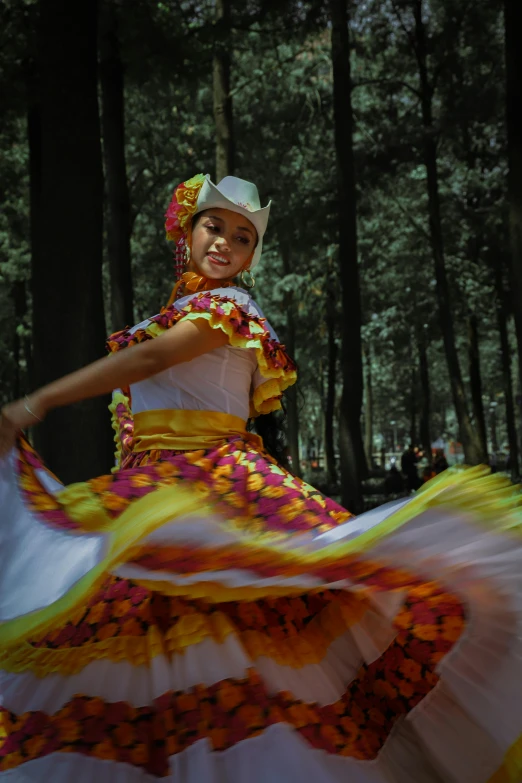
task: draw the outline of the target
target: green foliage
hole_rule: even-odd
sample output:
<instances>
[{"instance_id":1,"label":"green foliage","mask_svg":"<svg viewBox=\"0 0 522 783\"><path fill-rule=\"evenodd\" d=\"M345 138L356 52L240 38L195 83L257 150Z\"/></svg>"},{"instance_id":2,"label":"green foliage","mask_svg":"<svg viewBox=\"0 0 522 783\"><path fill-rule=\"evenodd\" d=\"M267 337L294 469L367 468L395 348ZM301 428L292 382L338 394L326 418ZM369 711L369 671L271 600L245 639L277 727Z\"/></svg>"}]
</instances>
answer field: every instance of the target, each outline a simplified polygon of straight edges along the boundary
<instances>
[{"instance_id":1,"label":"green foliage","mask_svg":"<svg viewBox=\"0 0 522 783\"><path fill-rule=\"evenodd\" d=\"M293 293L296 349L304 411L301 420L301 439L321 438L327 369L327 313L340 325L336 263L337 223L330 39L326 2L250 0L234 3L229 45L233 54L232 87L238 174L257 183L264 200L272 199L272 217L255 295L278 331L286 340L288 295ZM426 174L422 161L422 127L416 57L412 41L412 3L407 0L362 0L355 5L351 26L358 208L359 256L363 302L363 340L370 350L374 398L374 433L390 439L390 421L397 421L398 439L404 444L409 432L412 402L418 408L419 390L417 347L420 337L428 343L433 414L432 435L457 435L436 307L427 211ZM465 368L466 319L471 312L479 315L484 394L487 400L498 399L502 391L495 315L492 267L507 253L505 205L506 162L503 100L502 18L497 7L486 0L459 4L445 0L423 0L427 25L430 78L433 84L443 229L459 350ZM213 0L138 0L129 6L120 2L120 31L126 78L126 157L132 204L132 245L136 319L142 319L165 303L172 287L171 251L163 237L163 215L175 184L196 173L214 171L214 129L212 99L212 59L215 37ZM0 277L3 286L0 349L3 366L10 366L16 322L9 286L29 277L28 168L24 89L34 39L34 2L6 3L9 40L0 57L1 84L14 84L0 127L2 208L0 219ZM290 248L290 271L283 266L283 248Z\"/></svg>"}]
</instances>

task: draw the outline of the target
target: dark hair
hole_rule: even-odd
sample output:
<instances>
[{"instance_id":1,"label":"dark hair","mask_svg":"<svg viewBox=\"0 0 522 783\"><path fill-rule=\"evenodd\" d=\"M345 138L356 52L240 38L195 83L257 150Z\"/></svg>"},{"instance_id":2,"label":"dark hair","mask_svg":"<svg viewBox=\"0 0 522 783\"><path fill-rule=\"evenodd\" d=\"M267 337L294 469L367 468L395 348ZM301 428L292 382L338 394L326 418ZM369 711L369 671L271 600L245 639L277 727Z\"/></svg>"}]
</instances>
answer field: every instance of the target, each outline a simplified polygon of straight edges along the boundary
<instances>
[{"instance_id":1,"label":"dark hair","mask_svg":"<svg viewBox=\"0 0 522 783\"><path fill-rule=\"evenodd\" d=\"M262 438L265 450L281 465L288 470L286 427L286 415L284 407L279 411L260 415L254 419L250 419L248 429L253 430Z\"/></svg>"}]
</instances>

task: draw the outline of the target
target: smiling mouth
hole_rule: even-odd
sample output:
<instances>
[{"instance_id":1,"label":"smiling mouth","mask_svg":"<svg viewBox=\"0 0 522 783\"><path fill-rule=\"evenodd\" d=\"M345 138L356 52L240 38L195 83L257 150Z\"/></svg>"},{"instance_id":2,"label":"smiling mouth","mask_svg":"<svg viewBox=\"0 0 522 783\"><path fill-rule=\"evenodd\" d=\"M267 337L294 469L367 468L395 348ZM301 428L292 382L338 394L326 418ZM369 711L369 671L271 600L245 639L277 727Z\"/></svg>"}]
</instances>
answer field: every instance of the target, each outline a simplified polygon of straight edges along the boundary
<instances>
[{"instance_id":1,"label":"smiling mouth","mask_svg":"<svg viewBox=\"0 0 522 783\"><path fill-rule=\"evenodd\" d=\"M212 263L218 266L224 267L230 265L230 261L224 257L218 254L210 254L210 253L206 255Z\"/></svg>"}]
</instances>

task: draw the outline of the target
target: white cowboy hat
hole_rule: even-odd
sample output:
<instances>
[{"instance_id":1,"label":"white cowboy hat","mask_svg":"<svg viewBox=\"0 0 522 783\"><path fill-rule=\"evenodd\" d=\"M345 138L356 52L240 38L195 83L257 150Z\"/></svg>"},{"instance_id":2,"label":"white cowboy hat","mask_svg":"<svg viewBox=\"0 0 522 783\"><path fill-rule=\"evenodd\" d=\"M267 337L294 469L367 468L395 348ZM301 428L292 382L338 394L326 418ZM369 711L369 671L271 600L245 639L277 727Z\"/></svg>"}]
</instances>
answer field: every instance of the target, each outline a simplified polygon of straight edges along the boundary
<instances>
[{"instance_id":1,"label":"white cowboy hat","mask_svg":"<svg viewBox=\"0 0 522 783\"><path fill-rule=\"evenodd\" d=\"M211 208L221 208L230 210L242 215L250 221L257 230L258 240L250 266L252 269L259 261L262 253L263 237L267 226L271 202L266 207L261 208L257 187L252 183L233 176L226 176L216 185L211 181L210 176L207 174L199 192L195 214Z\"/></svg>"}]
</instances>

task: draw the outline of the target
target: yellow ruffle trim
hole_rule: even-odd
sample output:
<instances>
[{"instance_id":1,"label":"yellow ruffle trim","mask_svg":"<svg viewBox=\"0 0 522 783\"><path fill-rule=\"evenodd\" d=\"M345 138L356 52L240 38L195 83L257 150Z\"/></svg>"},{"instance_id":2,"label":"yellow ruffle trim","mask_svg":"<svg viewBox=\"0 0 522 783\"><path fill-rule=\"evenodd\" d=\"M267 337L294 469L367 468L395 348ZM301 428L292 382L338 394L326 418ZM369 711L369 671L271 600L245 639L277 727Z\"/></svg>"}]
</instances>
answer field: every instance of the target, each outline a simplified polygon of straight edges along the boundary
<instances>
[{"instance_id":1,"label":"yellow ruffle trim","mask_svg":"<svg viewBox=\"0 0 522 783\"><path fill-rule=\"evenodd\" d=\"M114 432L115 452L115 465L112 469L112 473L119 469L122 461L122 447L120 427L120 421L117 414L117 406L121 404L125 406L126 411L130 416L132 415L129 402L129 398L120 391L113 392L112 400L109 406L109 410L111 414L111 425Z\"/></svg>"},{"instance_id":2,"label":"yellow ruffle trim","mask_svg":"<svg viewBox=\"0 0 522 783\"><path fill-rule=\"evenodd\" d=\"M106 531L114 521L104 507L100 499L93 491L88 483L79 482L70 485L56 495L56 499L63 507L70 518L81 526L83 531L88 532Z\"/></svg>"},{"instance_id":3,"label":"yellow ruffle trim","mask_svg":"<svg viewBox=\"0 0 522 783\"><path fill-rule=\"evenodd\" d=\"M522 734L509 749L505 755L504 760L502 765L486 783L519 783L522 779Z\"/></svg>"},{"instance_id":4,"label":"yellow ruffle trim","mask_svg":"<svg viewBox=\"0 0 522 783\"><path fill-rule=\"evenodd\" d=\"M132 578L133 582L150 590L154 590L167 596L174 597L179 596L191 599L204 599L214 603L221 603L235 601L253 601L267 598L280 597L290 597L324 591L325 586L321 585L314 588L291 585L271 585L267 587L256 587L245 585L237 587L229 587L218 582L204 579L205 574L202 572L202 580L195 583L179 585L169 581L138 578Z\"/></svg>"},{"instance_id":5,"label":"yellow ruffle trim","mask_svg":"<svg viewBox=\"0 0 522 783\"><path fill-rule=\"evenodd\" d=\"M127 636L110 638L77 648L50 649L46 648L36 648L26 642L8 653L1 661L2 669L9 672L18 673L29 670L39 677L44 677L53 673L69 676L77 673L93 661L101 659L108 659L114 662L127 661L137 666L149 664L152 658L166 652L161 634L156 627L151 627L146 636L138 637Z\"/></svg>"},{"instance_id":6,"label":"yellow ruffle trim","mask_svg":"<svg viewBox=\"0 0 522 783\"><path fill-rule=\"evenodd\" d=\"M253 416L269 413L273 411L281 408L280 396L282 392L280 384L277 380L269 379L257 387L254 391L252 401L252 408L251 412ZM285 385L283 389L295 382L295 378L292 382Z\"/></svg>"},{"instance_id":7,"label":"yellow ruffle trim","mask_svg":"<svg viewBox=\"0 0 522 783\"><path fill-rule=\"evenodd\" d=\"M116 519L107 526L107 544L104 556L99 563L74 584L61 598L44 608L0 624L0 648L3 652L0 656L0 668L9 648L19 645L21 641L47 632L64 622L99 589L106 575L128 560L134 546L142 539L163 525L185 515L196 513L211 515L212 511L203 505L201 495L185 487L177 485L159 488L152 493L136 500Z\"/></svg>"},{"instance_id":8,"label":"yellow ruffle trim","mask_svg":"<svg viewBox=\"0 0 522 783\"><path fill-rule=\"evenodd\" d=\"M188 614L180 618L166 634L162 635L156 627L151 627L145 637L134 636L114 637L76 648L51 649L33 647L25 642L6 656L2 662L3 671L18 673L29 670L40 678L56 672L67 677L73 675L95 660L106 659L116 662L127 661L136 666L149 664L152 658L158 655L190 654L189 648L208 638L221 645L229 635L234 634L253 662L261 656L270 658L279 665L300 668L306 665L320 663L324 658L331 644L351 627L360 621L370 606L365 598L346 593L324 608L300 633L285 639L276 640L270 634L255 630L238 631L228 616L222 612L215 612L210 615L199 613Z\"/></svg>"},{"instance_id":9,"label":"yellow ruffle trim","mask_svg":"<svg viewBox=\"0 0 522 783\"><path fill-rule=\"evenodd\" d=\"M261 336L267 334L263 328L254 322L250 322L250 330L256 336L248 338L238 333L226 317L216 312L216 303L212 302L211 311L196 311L183 313L183 319L194 320L202 318L208 322L213 329L219 328L227 334L230 343L233 347L254 349L260 372L267 381L259 386L255 391L252 401L255 415L265 414L282 408L280 400L284 390L295 383L297 379L296 369L285 369L270 363L265 354ZM284 347L280 347L279 353L285 356ZM224 308L226 304L221 302L220 306Z\"/></svg>"},{"instance_id":10,"label":"yellow ruffle trim","mask_svg":"<svg viewBox=\"0 0 522 783\"><path fill-rule=\"evenodd\" d=\"M239 635L240 640L252 660L263 656L271 659L279 665L297 668L307 665L320 663L324 658L331 644L351 627L360 621L368 609L368 603L363 599L359 599L347 593L321 611L300 634L283 640L276 640L269 635L258 631L245 631Z\"/></svg>"},{"instance_id":11,"label":"yellow ruffle trim","mask_svg":"<svg viewBox=\"0 0 522 783\"><path fill-rule=\"evenodd\" d=\"M329 546L327 553L320 551L305 558L308 565L333 562L347 555L364 553L372 549L378 543L427 510L434 508L443 508L453 511L461 511L469 515L469 522L483 526L491 532L521 536L522 530L522 496L519 486L515 486L504 476L497 474L490 474L489 466L463 467L449 469L430 481L401 508L379 524L347 542L340 542ZM409 570L406 563L405 574Z\"/></svg>"}]
</instances>

